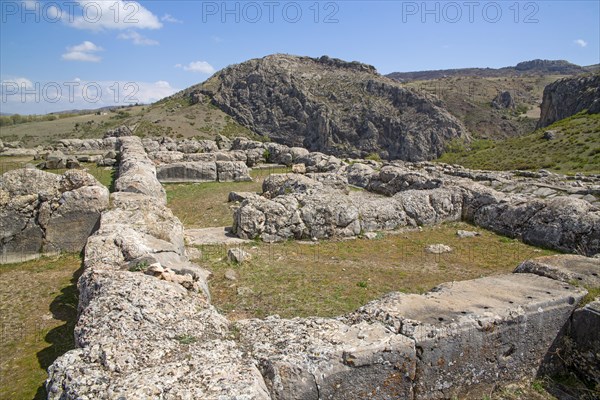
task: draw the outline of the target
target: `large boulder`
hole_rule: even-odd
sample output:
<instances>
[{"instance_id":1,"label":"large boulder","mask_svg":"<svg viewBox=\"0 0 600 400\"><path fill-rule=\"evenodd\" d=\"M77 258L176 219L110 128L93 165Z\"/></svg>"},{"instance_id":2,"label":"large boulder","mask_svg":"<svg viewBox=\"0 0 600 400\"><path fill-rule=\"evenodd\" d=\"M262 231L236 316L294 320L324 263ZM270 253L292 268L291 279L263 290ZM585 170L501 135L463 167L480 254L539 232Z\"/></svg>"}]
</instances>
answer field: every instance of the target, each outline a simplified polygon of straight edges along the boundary
<instances>
[{"instance_id":1,"label":"large boulder","mask_svg":"<svg viewBox=\"0 0 600 400\"><path fill-rule=\"evenodd\" d=\"M217 178L219 182L233 182L252 181L250 174L250 170L244 162L240 161L216 161Z\"/></svg>"},{"instance_id":2,"label":"large boulder","mask_svg":"<svg viewBox=\"0 0 600 400\"><path fill-rule=\"evenodd\" d=\"M177 163L167 164L158 166L157 171L157 177L160 182L208 182L217 180L217 164L214 162L181 162Z\"/></svg>"},{"instance_id":3,"label":"large boulder","mask_svg":"<svg viewBox=\"0 0 600 400\"><path fill-rule=\"evenodd\" d=\"M0 177L0 201L2 205L0 213L0 244L1 262L16 262L38 257L42 254L60 251L78 252L82 250L88 238L97 228L101 214L109 205L108 190L93 177L85 172L77 170L67 171L62 176L33 169L20 169L7 172Z\"/></svg>"}]
</instances>

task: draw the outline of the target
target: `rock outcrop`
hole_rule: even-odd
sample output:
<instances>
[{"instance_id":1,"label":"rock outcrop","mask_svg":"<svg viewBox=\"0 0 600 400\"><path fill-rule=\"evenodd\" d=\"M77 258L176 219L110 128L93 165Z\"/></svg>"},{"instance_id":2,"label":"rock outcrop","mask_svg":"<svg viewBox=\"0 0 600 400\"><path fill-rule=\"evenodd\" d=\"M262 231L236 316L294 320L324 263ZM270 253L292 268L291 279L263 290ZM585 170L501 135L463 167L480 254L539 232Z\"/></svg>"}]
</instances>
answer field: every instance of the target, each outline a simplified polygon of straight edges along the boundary
<instances>
[{"instance_id":1,"label":"rock outcrop","mask_svg":"<svg viewBox=\"0 0 600 400\"><path fill-rule=\"evenodd\" d=\"M248 197L235 212L233 230L240 237L246 239L260 238L266 241L354 236L362 232L396 229L400 227L437 224L446 221L465 220L500 234L521 239L526 243L567 252L578 252L590 256L600 252L600 209L585 200L562 196L546 199L530 198L504 193L466 179L445 178L442 174L416 173L406 168L387 166L376 172L368 167L357 169L356 165L341 170L348 172L348 181L362 183L369 190L392 197L386 198L362 191L346 191L344 181L329 183L303 175L273 175L263 182L263 197ZM357 171L363 171L367 178L357 178ZM314 177L330 174L313 174Z\"/></svg>"},{"instance_id":2,"label":"rock outcrop","mask_svg":"<svg viewBox=\"0 0 600 400\"><path fill-rule=\"evenodd\" d=\"M585 77L565 78L557 81L547 86L544 90L541 108L541 115L536 128L542 128L562 119L569 117L586 109L591 114L596 113L600 113L600 74L594 75Z\"/></svg>"},{"instance_id":3,"label":"rock outcrop","mask_svg":"<svg viewBox=\"0 0 600 400\"><path fill-rule=\"evenodd\" d=\"M512 95L509 91L502 91L491 101L491 106L497 109L515 109L515 102Z\"/></svg>"},{"instance_id":4,"label":"rock outcrop","mask_svg":"<svg viewBox=\"0 0 600 400\"><path fill-rule=\"evenodd\" d=\"M62 251L73 252L80 252L84 247L88 237L97 229L101 214L108 207L109 199L108 189L87 173L79 170L66 171L62 176L30 168L7 171L0 178L0 263L20 262L46 254Z\"/></svg>"},{"instance_id":5,"label":"rock outcrop","mask_svg":"<svg viewBox=\"0 0 600 400\"><path fill-rule=\"evenodd\" d=\"M279 143L340 156L365 156L371 153L379 153L382 158L399 159L415 161L431 159L440 156L447 142L458 137L467 138L467 133L461 123L444 109L440 101L425 94L402 87L399 83L378 74L373 67L355 62L349 63L325 57L319 59L284 55L273 55L260 59L256 59L226 68L213 76L199 87L200 91L211 98L213 103L232 116L241 124ZM182 94L199 89L195 86Z\"/></svg>"}]
</instances>

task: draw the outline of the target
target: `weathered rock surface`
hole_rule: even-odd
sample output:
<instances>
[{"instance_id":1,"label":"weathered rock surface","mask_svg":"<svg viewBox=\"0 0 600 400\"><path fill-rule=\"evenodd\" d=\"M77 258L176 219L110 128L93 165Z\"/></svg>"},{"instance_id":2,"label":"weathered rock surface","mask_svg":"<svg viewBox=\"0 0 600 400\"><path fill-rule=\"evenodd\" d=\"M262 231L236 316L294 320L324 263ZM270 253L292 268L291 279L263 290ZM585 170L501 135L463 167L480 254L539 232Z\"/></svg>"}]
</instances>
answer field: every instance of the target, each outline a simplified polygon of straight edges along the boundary
<instances>
[{"instance_id":1,"label":"weathered rock surface","mask_svg":"<svg viewBox=\"0 0 600 400\"><path fill-rule=\"evenodd\" d=\"M514 99L512 95L509 91L502 91L491 101L491 106L497 109L515 109L515 103Z\"/></svg>"},{"instance_id":2,"label":"weathered rock surface","mask_svg":"<svg viewBox=\"0 0 600 400\"><path fill-rule=\"evenodd\" d=\"M280 143L290 146L301 146L313 151L324 151L332 154L348 156L365 156L370 153L378 153L384 158L396 158L415 161L434 158L441 154L445 143L454 138L468 136L462 124L447 112L439 101L421 93L402 87L399 83L378 74L373 67L355 62L350 63L326 57L317 59L284 55L273 55L260 59L252 60L223 69L199 87L192 87L185 93L198 90L211 98L212 102L243 125ZM374 100L368 103L363 102L365 94Z\"/></svg>"},{"instance_id":3,"label":"weathered rock surface","mask_svg":"<svg viewBox=\"0 0 600 400\"><path fill-rule=\"evenodd\" d=\"M216 161L217 175L217 180L220 182L235 182L252 181L249 169L244 162L238 161Z\"/></svg>"},{"instance_id":4,"label":"weathered rock surface","mask_svg":"<svg viewBox=\"0 0 600 400\"><path fill-rule=\"evenodd\" d=\"M75 333L77 348L60 357L51 365L46 385L49 399L93 398L98 399L129 398L144 398L269 399L261 373L232 340L227 321L209 303L206 271L189 261L185 255L182 224L165 206L164 193L158 190L132 191L131 182L142 182L153 188L160 184L152 172L151 166L138 139L121 138L122 158L120 169L128 180L117 187L125 190L113 195L112 208L102 215L100 229L88 240L84 257L85 272L79 281L79 318Z\"/></svg>"},{"instance_id":5,"label":"weathered rock surface","mask_svg":"<svg viewBox=\"0 0 600 400\"><path fill-rule=\"evenodd\" d=\"M538 128L542 128L551 124L557 121L578 113L584 110L588 110L588 113L600 113L600 74L596 74L588 77L581 77L565 78L557 81L547 86L544 90L541 108L541 115L537 125Z\"/></svg>"},{"instance_id":6,"label":"weathered rock surface","mask_svg":"<svg viewBox=\"0 0 600 400\"><path fill-rule=\"evenodd\" d=\"M563 374L567 372L573 372L593 387L600 381L600 317L600 298L597 299L574 311L572 317L556 339L551 350L547 354L544 364L545 372L552 374ZM519 265L515 272L520 273L532 273L557 280L569 286L574 285L584 285L587 289L600 288L600 259L586 257L575 255L557 255L553 256L541 257L525 261Z\"/></svg>"},{"instance_id":7,"label":"weathered rock surface","mask_svg":"<svg viewBox=\"0 0 600 400\"><path fill-rule=\"evenodd\" d=\"M463 194L460 189L413 190L399 193L390 199L374 195L367 192L345 192L327 186L306 176L294 174L284 175L271 175L264 183L265 197L253 197L246 199L234 213L234 223L233 230L239 237L247 239L260 238L267 241L277 241L291 239L303 239L355 236L362 232L394 229L405 226L413 226L459 220L461 215Z\"/></svg>"},{"instance_id":8,"label":"weathered rock surface","mask_svg":"<svg viewBox=\"0 0 600 400\"><path fill-rule=\"evenodd\" d=\"M537 370L559 332L568 321L578 302L587 292L574 287L565 287L563 283L530 274L510 274L444 284L424 295L393 293L366 305L344 319L352 323L365 322L380 322L388 326L391 331L411 338L418 352L414 387L415 399L453 398L479 398L498 382L520 381L534 378Z\"/></svg>"},{"instance_id":9,"label":"weathered rock surface","mask_svg":"<svg viewBox=\"0 0 600 400\"><path fill-rule=\"evenodd\" d=\"M217 166L215 162L181 162L177 163L167 164L158 166L157 171L157 177L160 182L168 183L169 182L209 182L217 180Z\"/></svg>"},{"instance_id":10,"label":"weathered rock surface","mask_svg":"<svg viewBox=\"0 0 600 400\"><path fill-rule=\"evenodd\" d=\"M413 398L412 382L416 372L416 352L412 339L396 334L380 322L351 325L332 319L314 318L283 320L276 317L270 317L264 320L251 320L237 321L236 326L240 332L243 345L250 349L252 356L257 359L272 399L329 399L370 398L374 399Z\"/></svg>"},{"instance_id":11,"label":"weathered rock surface","mask_svg":"<svg viewBox=\"0 0 600 400\"><path fill-rule=\"evenodd\" d=\"M243 345L257 361L273 399L356 398L390 399L394 398L425 399L458 397L475 399L478 394L485 393L498 382L532 379L554 339L585 292L574 288L567 289L559 282L529 274L511 274L444 285L425 295L390 294L344 317L336 319L312 318L297 318L286 321L273 316L263 320L243 320L236 323Z\"/></svg>"},{"instance_id":12,"label":"weathered rock surface","mask_svg":"<svg viewBox=\"0 0 600 400\"><path fill-rule=\"evenodd\" d=\"M116 191L126 192L141 193L160 200L166 205L166 192L160 183L156 178L156 169L153 162L149 159L139 138L135 136L127 136L119 139L120 146L121 162L119 166L119 177L115 183L115 187Z\"/></svg>"},{"instance_id":13,"label":"weathered rock surface","mask_svg":"<svg viewBox=\"0 0 600 400\"><path fill-rule=\"evenodd\" d=\"M587 287L600 287L600 259L590 258L578 255L556 255L552 256L540 257L522 262L515 271L517 273L531 273L571 284L583 285Z\"/></svg>"},{"instance_id":14,"label":"weathered rock surface","mask_svg":"<svg viewBox=\"0 0 600 400\"><path fill-rule=\"evenodd\" d=\"M47 388L49 399L76 399L159 398L222 399L226 398L269 399L262 377L252 362L245 358L241 350L231 339L228 329L228 322L200 297L190 295L182 286L139 273L123 271L99 271L87 270L79 281L80 299L80 316L75 332L77 348L58 358L50 367Z\"/></svg>"},{"instance_id":15,"label":"weathered rock surface","mask_svg":"<svg viewBox=\"0 0 600 400\"><path fill-rule=\"evenodd\" d=\"M564 350L565 362L566 366L591 385L597 385L600 380L600 335L597 333L600 332L600 298L596 298L594 301L577 310L573 314L572 320L567 335L571 340L567 341Z\"/></svg>"},{"instance_id":16,"label":"weathered rock surface","mask_svg":"<svg viewBox=\"0 0 600 400\"><path fill-rule=\"evenodd\" d=\"M77 252L82 250L89 235L96 230L102 211L108 207L109 199L108 189L101 184L92 176L82 171L67 171L62 176L33 169L19 169L7 172L0 177L0 250L2 263L23 261L37 257L42 254L60 251Z\"/></svg>"}]
</instances>

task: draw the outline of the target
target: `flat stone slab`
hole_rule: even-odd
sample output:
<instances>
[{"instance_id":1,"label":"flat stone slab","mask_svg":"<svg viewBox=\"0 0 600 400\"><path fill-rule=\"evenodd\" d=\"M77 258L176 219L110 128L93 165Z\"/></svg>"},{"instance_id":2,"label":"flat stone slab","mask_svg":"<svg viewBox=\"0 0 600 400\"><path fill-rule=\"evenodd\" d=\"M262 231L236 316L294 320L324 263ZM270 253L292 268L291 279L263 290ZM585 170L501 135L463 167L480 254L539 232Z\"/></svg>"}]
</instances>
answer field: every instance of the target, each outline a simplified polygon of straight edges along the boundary
<instances>
[{"instance_id":1,"label":"flat stone slab","mask_svg":"<svg viewBox=\"0 0 600 400\"><path fill-rule=\"evenodd\" d=\"M568 283L584 285L590 287L600 287L600 259L596 258L591 258L578 255L556 255L541 257L525 261L518 266L514 272L519 273L531 273Z\"/></svg>"},{"instance_id":2,"label":"flat stone slab","mask_svg":"<svg viewBox=\"0 0 600 400\"><path fill-rule=\"evenodd\" d=\"M187 244L196 246L203 245L234 245L252 242L250 240L242 239L237 237L231 233L231 227L209 227L211 228L193 229L188 229L184 231L184 236Z\"/></svg>"},{"instance_id":3,"label":"flat stone slab","mask_svg":"<svg viewBox=\"0 0 600 400\"><path fill-rule=\"evenodd\" d=\"M352 321L377 321L385 323L395 331L414 340L418 355L415 391L417 399L447 398L480 398L492 388L494 382L533 379L561 329L568 323L571 314L586 293L582 288L532 274L509 274L459 282L444 283L425 295L393 293L370 303L346 317Z\"/></svg>"}]
</instances>

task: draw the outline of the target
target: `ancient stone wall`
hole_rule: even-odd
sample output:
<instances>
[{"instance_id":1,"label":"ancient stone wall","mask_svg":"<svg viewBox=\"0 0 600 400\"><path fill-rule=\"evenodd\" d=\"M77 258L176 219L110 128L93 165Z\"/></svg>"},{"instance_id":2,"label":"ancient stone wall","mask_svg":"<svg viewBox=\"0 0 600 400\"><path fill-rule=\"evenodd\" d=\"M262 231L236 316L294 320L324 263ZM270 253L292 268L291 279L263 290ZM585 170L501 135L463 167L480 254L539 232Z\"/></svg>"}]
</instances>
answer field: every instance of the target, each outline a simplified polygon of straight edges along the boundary
<instances>
[{"instance_id":1,"label":"ancient stone wall","mask_svg":"<svg viewBox=\"0 0 600 400\"><path fill-rule=\"evenodd\" d=\"M210 305L205 271L188 260L183 245L183 227L167 208L154 169L137 137L120 137L121 154L120 176L109 210L102 214L99 230L89 238L85 251L85 271L79 282L80 302L75 337L78 348L63 355L50 367L47 387L50 399L186 398L201 399L396 399L477 398L495 384L532 379L586 291L582 288L547 277L528 273L510 274L444 284L424 295L392 293L340 318L251 319L230 323ZM389 219L377 211L388 201L395 204L388 212L400 214L399 220L417 223L432 223L462 217L466 188L443 188L398 192L391 199L366 192L362 195L373 197L367 208L342 197L334 213L318 209L318 203L332 198L309 198L314 185L320 187L319 195L340 197L341 192L330 183L313 181L308 185L289 185L296 192L273 197L248 196L248 200L256 198L272 211L264 213L264 226L277 227L269 221L282 215L288 218L302 201L316 214L301 214L296 227L311 225L311 234L327 233L333 223L350 230L356 215L372 215L373 224L385 225ZM315 222L325 215L332 215L329 223Z\"/></svg>"}]
</instances>

